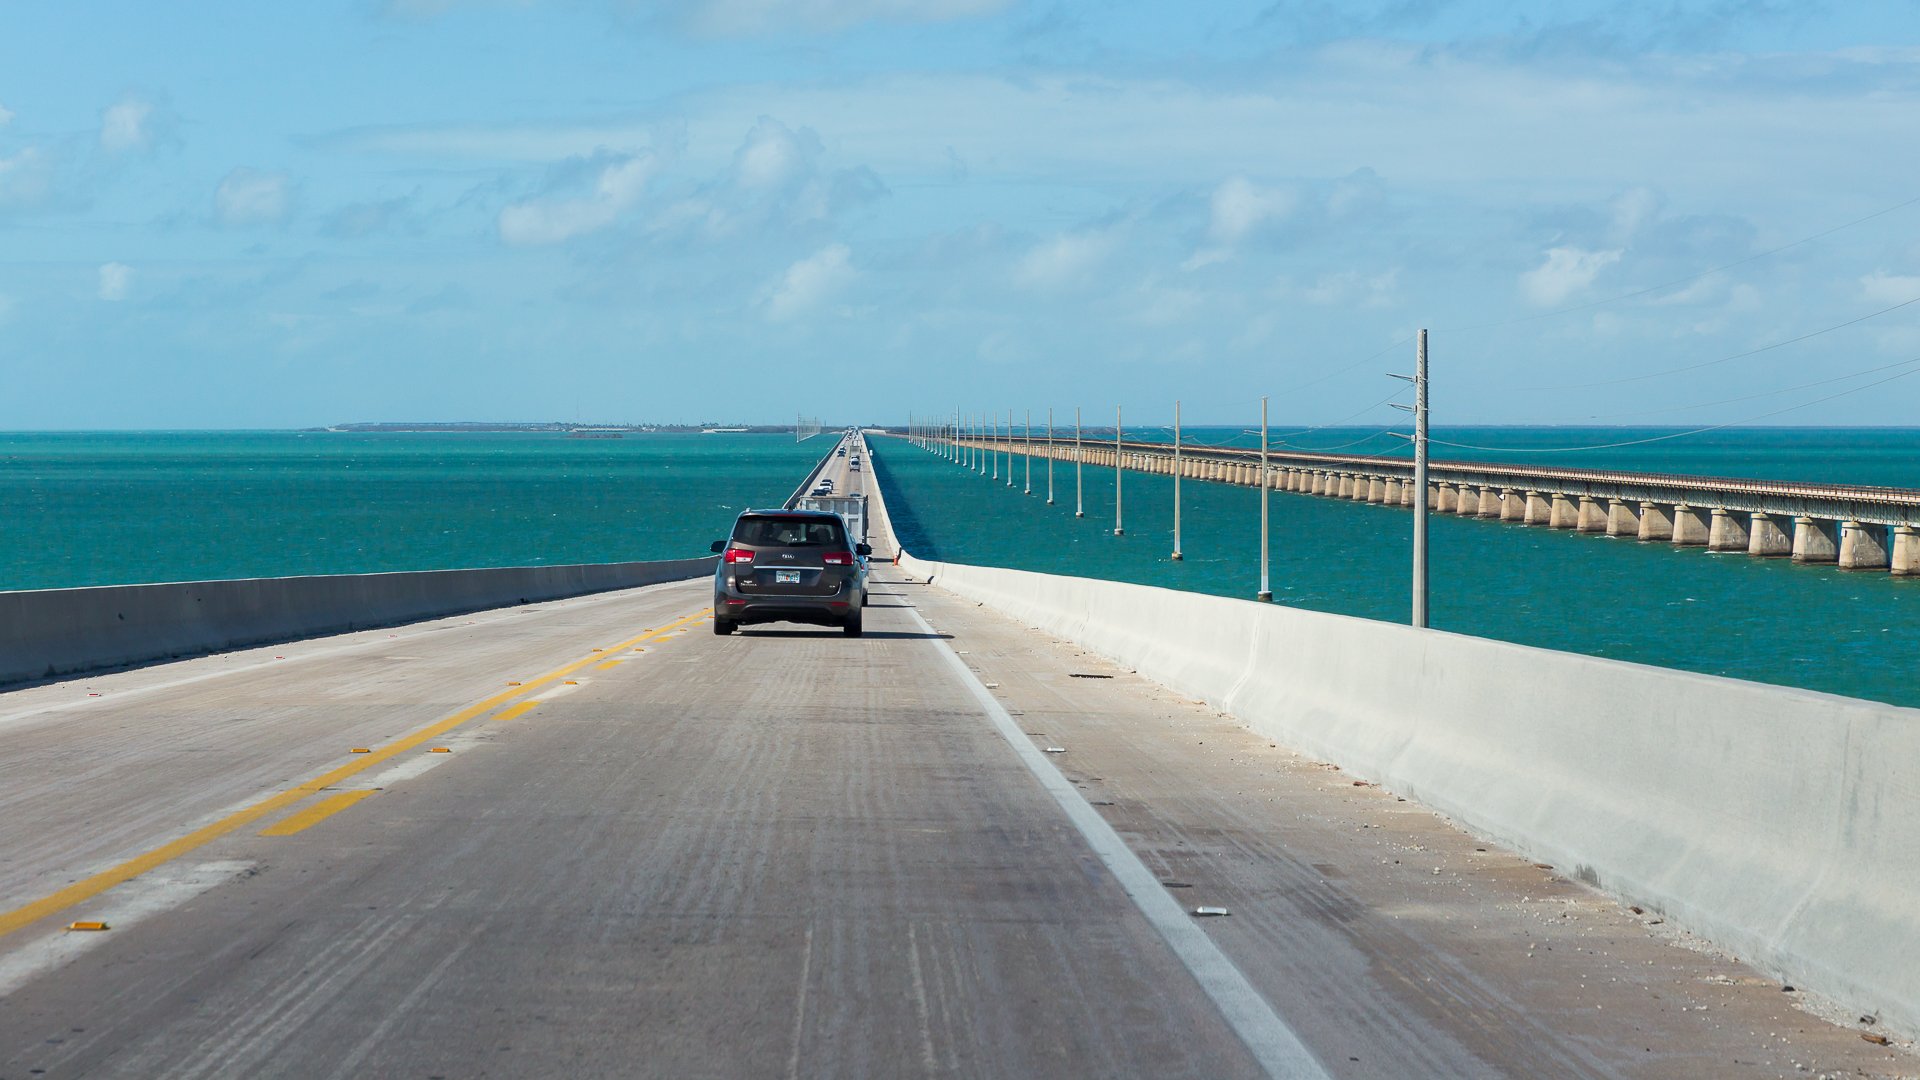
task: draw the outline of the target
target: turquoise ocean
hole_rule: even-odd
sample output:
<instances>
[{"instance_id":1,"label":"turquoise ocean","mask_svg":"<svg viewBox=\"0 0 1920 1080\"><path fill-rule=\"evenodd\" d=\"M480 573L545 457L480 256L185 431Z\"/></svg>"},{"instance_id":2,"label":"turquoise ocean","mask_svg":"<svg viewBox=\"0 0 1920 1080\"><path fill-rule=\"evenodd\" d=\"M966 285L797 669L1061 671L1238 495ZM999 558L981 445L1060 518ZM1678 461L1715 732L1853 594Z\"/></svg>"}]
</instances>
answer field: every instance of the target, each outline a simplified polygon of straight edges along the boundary
<instances>
[{"instance_id":1,"label":"turquoise ocean","mask_svg":"<svg viewBox=\"0 0 1920 1080\"><path fill-rule=\"evenodd\" d=\"M589 441L558 434L375 434L304 432L0 433L0 590L218 578L674 558L702 554L742 507L779 504L831 442L776 435L643 434ZM1920 639L1920 581L1450 517L1433 518L1432 623L1440 630L1920 706L1913 642ZM983 478L900 440L875 440L876 464L905 544L926 557L1132 581L1252 600L1259 577L1258 492L1197 482L1183 483L1183 562L1172 562L1172 481L1129 472L1125 481L1126 536L1113 537L1112 470L1085 470L1085 519L1075 519L1073 467L1054 465L1055 505L1046 505L1046 462L1035 461L1034 494ZM1626 429L1436 429L1435 438L1499 450L1436 449L1436 456L1920 487L1920 430L1744 429L1574 454L1533 455L1532 448L1624 443L1664 433ZM1396 622L1407 618L1410 514L1384 508L1277 492L1272 498L1272 586L1277 603ZM1292 446L1359 452L1405 452L1369 430L1288 434ZM1242 429L1193 428L1190 440L1217 445L1258 443Z\"/></svg>"},{"instance_id":2,"label":"turquoise ocean","mask_svg":"<svg viewBox=\"0 0 1920 1080\"><path fill-rule=\"evenodd\" d=\"M1430 519L1430 624L1440 630L1920 707L1920 581L1592 535L1437 515ZM1254 489L1190 481L1182 483L1182 562L1172 561L1172 478L1128 472L1122 487L1125 536L1114 537L1113 470L1087 467L1083 479L1085 518L1076 520L1074 466L1054 463L1054 506L1046 505L1046 462L1036 461L1031 496L1022 459L1015 457L1015 485L990 480L909 444L881 439L874 450L895 527L907 548L928 558L1115 579L1251 600L1259 585L1259 493ZM1538 448L1616 444L1661 436L1659 430L1563 428L1435 429L1435 438L1499 450L1436 448L1435 457L1920 487L1920 431L1876 429L1748 429L1579 453L1535 454ZM1411 515L1403 510L1297 494L1271 495L1271 585L1276 603L1373 619L1403 621L1409 616ZM1335 430L1296 440L1298 447L1404 455L1394 440ZM1258 446L1240 429L1201 429L1185 433L1196 443ZM1168 439L1166 430L1142 429L1128 438ZM1549 696L1552 688L1515 686L1514 692Z\"/></svg>"}]
</instances>

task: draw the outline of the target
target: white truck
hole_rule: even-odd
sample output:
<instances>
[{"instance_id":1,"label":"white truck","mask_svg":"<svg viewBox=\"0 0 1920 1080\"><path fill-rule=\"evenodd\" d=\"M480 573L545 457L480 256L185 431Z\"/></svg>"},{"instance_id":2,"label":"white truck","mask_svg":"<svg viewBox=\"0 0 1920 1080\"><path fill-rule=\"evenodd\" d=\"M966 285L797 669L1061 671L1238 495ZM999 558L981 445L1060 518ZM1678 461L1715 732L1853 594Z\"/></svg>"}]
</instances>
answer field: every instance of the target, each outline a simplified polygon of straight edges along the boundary
<instances>
[{"instance_id":1,"label":"white truck","mask_svg":"<svg viewBox=\"0 0 1920 1080\"><path fill-rule=\"evenodd\" d=\"M849 534L856 542L865 542L868 536L867 527L866 499L864 495L810 495L802 495L794 504L796 509L829 511L838 514L845 520Z\"/></svg>"}]
</instances>

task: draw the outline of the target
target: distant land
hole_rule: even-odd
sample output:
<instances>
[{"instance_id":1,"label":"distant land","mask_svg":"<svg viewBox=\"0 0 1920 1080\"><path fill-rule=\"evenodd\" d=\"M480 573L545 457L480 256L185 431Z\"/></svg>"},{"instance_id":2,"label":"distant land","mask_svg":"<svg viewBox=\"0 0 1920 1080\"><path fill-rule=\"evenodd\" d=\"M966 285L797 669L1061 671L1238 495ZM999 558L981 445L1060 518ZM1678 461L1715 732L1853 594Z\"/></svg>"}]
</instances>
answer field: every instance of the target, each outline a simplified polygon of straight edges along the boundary
<instances>
[{"instance_id":1,"label":"distant land","mask_svg":"<svg viewBox=\"0 0 1920 1080\"><path fill-rule=\"evenodd\" d=\"M612 424L590 424L555 422L390 422L356 422L299 430L315 432L388 433L482 433L488 432L609 434L616 435L635 433L695 433L713 431L756 433L794 433L794 425L763 425L708 423Z\"/></svg>"}]
</instances>

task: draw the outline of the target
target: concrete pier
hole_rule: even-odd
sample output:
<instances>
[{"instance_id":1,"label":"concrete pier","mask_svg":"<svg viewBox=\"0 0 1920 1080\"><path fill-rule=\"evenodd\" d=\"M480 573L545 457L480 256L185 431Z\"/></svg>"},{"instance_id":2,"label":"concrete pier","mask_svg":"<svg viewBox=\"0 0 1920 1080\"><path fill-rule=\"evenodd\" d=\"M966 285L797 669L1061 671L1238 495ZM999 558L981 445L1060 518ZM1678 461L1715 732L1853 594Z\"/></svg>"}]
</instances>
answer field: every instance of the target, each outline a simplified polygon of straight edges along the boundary
<instances>
[{"instance_id":1,"label":"concrete pier","mask_svg":"<svg viewBox=\"0 0 1920 1080\"><path fill-rule=\"evenodd\" d=\"M1895 526L1892 531L1893 535L1890 556L1890 569L1892 574L1903 577L1920 575L1920 529L1913 526Z\"/></svg>"},{"instance_id":2,"label":"concrete pier","mask_svg":"<svg viewBox=\"0 0 1920 1080\"><path fill-rule=\"evenodd\" d=\"M1478 512L1478 517L1489 519L1501 519L1503 515L1503 492L1498 487L1483 485L1480 489Z\"/></svg>"},{"instance_id":3,"label":"concrete pier","mask_svg":"<svg viewBox=\"0 0 1920 1080\"><path fill-rule=\"evenodd\" d=\"M1750 520L1748 554L1758 557L1786 557L1792 555L1794 538L1783 523L1784 519L1763 513L1753 513Z\"/></svg>"},{"instance_id":4,"label":"concrete pier","mask_svg":"<svg viewBox=\"0 0 1920 1080\"><path fill-rule=\"evenodd\" d=\"M1746 551L1750 544L1747 516L1717 507L1710 511L1709 533L1707 546L1709 551L1715 552Z\"/></svg>"},{"instance_id":5,"label":"concrete pier","mask_svg":"<svg viewBox=\"0 0 1920 1080\"><path fill-rule=\"evenodd\" d=\"M1500 520L1526 524L1527 496L1516 489L1502 488L1500 504L1501 508Z\"/></svg>"},{"instance_id":6,"label":"concrete pier","mask_svg":"<svg viewBox=\"0 0 1920 1080\"><path fill-rule=\"evenodd\" d=\"M1292 453L1269 454L1271 468L1264 478L1272 490L1410 508L1420 496L1433 512L1655 541L1813 563L1842 562L1854 569L1886 569L1900 577L1920 577L1920 552L1909 561L1898 553L1920 527L1920 490L1445 461L1431 462L1428 491L1413 491L1411 465L1404 458ZM1185 450L1178 467L1181 477L1247 486L1262 484L1259 460L1249 450ZM1119 451L1087 447L1079 455L1087 464L1171 475L1175 468L1169 447L1156 443L1129 443ZM966 441L997 457L1029 451L1023 442ZM1069 462L1076 457L1073 446L1038 443L1030 453ZM1853 557L1842 559L1843 521L1857 524Z\"/></svg>"},{"instance_id":7,"label":"concrete pier","mask_svg":"<svg viewBox=\"0 0 1920 1080\"><path fill-rule=\"evenodd\" d=\"M1711 532L1708 515L1697 508L1681 502L1672 507L1672 528L1670 538L1673 543L1680 546L1707 546L1710 542Z\"/></svg>"},{"instance_id":8,"label":"concrete pier","mask_svg":"<svg viewBox=\"0 0 1920 1080\"><path fill-rule=\"evenodd\" d=\"M1890 568L1886 529L1880 525L1849 520L1840 523L1841 536L1838 559L1839 568L1845 570L1881 570Z\"/></svg>"},{"instance_id":9,"label":"concrete pier","mask_svg":"<svg viewBox=\"0 0 1920 1080\"><path fill-rule=\"evenodd\" d=\"M1641 529L1641 515L1639 503L1629 500L1616 498L1609 500L1606 534L1615 537L1638 537Z\"/></svg>"},{"instance_id":10,"label":"concrete pier","mask_svg":"<svg viewBox=\"0 0 1920 1080\"><path fill-rule=\"evenodd\" d=\"M1643 501L1639 503L1640 523L1638 539L1642 541L1671 541L1674 537L1674 524L1671 506L1652 502Z\"/></svg>"},{"instance_id":11,"label":"concrete pier","mask_svg":"<svg viewBox=\"0 0 1920 1080\"><path fill-rule=\"evenodd\" d=\"M1577 529L1581 532L1604 532L1608 530L1609 514L1598 499L1588 496L1580 496L1578 508Z\"/></svg>"},{"instance_id":12,"label":"concrete pier","mask_svg":"<svg viewBox=\"0 0 1920 1080\"><path fill-rule=\"evenodd\" d=\"M1792 557L1795 562L1808 563L1833 563L1837 561L1839 547L1837 522L1804 516L1795 517Z\"/></svg>"}]
</instances>

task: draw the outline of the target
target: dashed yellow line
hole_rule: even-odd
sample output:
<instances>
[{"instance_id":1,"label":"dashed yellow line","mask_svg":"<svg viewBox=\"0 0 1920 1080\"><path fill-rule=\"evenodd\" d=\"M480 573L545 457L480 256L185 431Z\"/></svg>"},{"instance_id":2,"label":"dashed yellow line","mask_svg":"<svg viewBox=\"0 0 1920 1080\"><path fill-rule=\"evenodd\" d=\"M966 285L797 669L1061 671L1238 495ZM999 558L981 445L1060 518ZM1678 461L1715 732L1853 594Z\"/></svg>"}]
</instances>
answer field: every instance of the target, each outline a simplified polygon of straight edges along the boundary
<instances>
[{"instance_id":1,"label":"dashed yellow line","mask_svg":"<svg viewBox=\"0 0 1920 1080\"><path fill-rule=\"evenodd\" d=\"M515 704L503 710L494 717L495 722L503 722L512 720L524 714L541 703L537 700L530 700Z\"/></svg>"},{"instance_id":2,"label":"dashed yellow line","mask_svg":"<svg viewBox=\"0 0 1920 1080\"><path fill-rule=\"evenodd\" d=\"M374 794L373 789L340 792L318 802L284 819L278 823L260 831L259 835L266 837L276 837L294 835L310 827Z\"/></svg>"},{"instance_id":3,"label":"dashed yellow line","mask_svg":"<svg viewBox=\"0 0 1920 1080\"><path fill-rule=\"evenodd\" d=\"M596 652L544 675L487 698L429 726L290 789L274 794L187 834L27 904L0 914L0 938L87 900L288 806L292 805L424 743L535 689L561 678L600 659ZM664 627L629 639L612 648L624 648L655 638L706 616L707 608Z\"/></svg>"}]
</instances>

